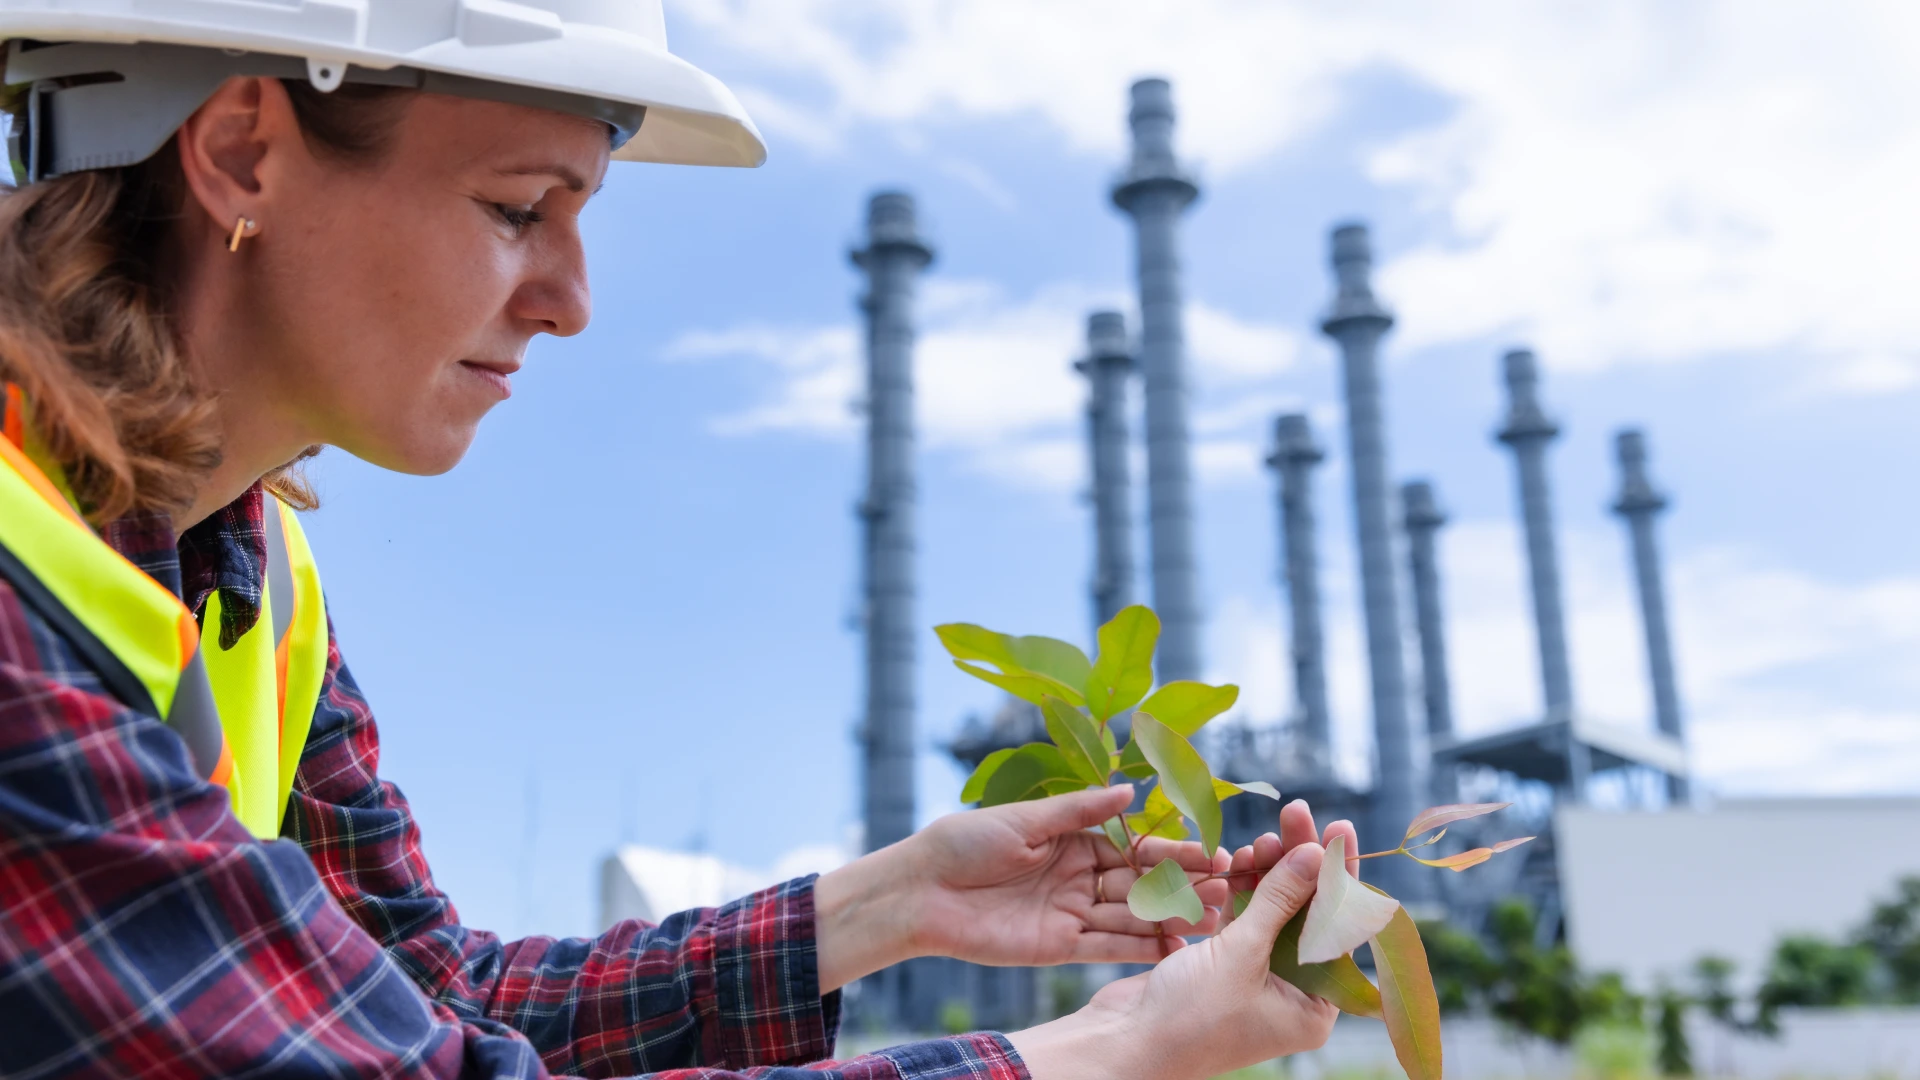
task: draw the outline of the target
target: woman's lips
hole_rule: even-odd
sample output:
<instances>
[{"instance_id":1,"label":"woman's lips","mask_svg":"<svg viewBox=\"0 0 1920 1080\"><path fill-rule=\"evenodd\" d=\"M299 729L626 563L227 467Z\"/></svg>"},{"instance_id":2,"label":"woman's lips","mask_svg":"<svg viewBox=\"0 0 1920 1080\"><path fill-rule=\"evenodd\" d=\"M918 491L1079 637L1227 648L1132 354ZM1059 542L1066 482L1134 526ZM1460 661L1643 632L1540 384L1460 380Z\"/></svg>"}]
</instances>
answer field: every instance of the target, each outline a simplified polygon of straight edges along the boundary
<instances>
[{"instance_id":1,"label":"woman's lips","mask_svg":"<svg viewBox=\"0 0 1920 1080\"><path fill-rule=\"evenodd\" d=\"M464 360L458 364L461 368L488 385L503 399L511 397L511 374L519 365L493 365L478 361Z\"/></svg>"}]
</instances>

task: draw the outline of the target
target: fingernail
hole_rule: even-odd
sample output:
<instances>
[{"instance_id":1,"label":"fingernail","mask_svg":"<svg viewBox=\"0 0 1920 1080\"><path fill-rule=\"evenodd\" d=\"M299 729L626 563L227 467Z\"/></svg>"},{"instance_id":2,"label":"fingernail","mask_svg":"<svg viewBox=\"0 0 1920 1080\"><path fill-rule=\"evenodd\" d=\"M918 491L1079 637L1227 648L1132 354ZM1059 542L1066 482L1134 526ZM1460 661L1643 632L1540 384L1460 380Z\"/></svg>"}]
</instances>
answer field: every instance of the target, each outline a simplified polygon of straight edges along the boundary
<instances>
[{"instance_id":1,"label":"fingernail","mask_svg":"<svg viewBox=\"0 0 1920 1080\"><path fill-rule=\"evenodd\" d=\"M1134 792L1134 785L1131 783L1123 783L1114 785L1109 788L1110 791L1125 791L1131 799Z\"/></svg>"},{"instance_id":2,"label":"fingernail","mask_svg":"<svg viewBox=\"0 0 1920 1080\"><path fill-rule=\"evenodd\" d=\"M1319 844L1302 844L1287 854L1283 862L1290 872L1304 879L1311 879L1317 877L1318 871L1324 852Z\"/></svg>"}]
</instances>

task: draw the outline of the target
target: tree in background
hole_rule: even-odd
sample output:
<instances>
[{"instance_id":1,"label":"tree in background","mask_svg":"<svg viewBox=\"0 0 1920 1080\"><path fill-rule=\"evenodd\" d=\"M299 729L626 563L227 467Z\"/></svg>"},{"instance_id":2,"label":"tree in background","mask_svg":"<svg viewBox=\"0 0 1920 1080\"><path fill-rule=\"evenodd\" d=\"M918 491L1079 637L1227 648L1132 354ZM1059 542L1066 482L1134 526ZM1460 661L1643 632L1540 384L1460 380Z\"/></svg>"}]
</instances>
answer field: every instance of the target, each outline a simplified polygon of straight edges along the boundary
<instances>
[{"instance_id":1,"label":"tree in background","mask_svg":"<svg viewBox=\"0 0 1920 1080\"><path fill-rule=\"evenodd\" d=\"M1885 977L1885 995L1903 1004L1920 1002L1920 877L1904 877L1896 883L1894 899L1874 906L1865 925L1856 934L1855 941L1873 952Z\"/></svg>"},{"instance_id":2,"label":"tree in background","mask_svg":"<svg viewBox=\"0 0 1920 1080\"><path fill-rule=\"evenodd\" d=\"M1642 999L1628 991L1618 974L1583 974L1566 945L1537 946L1535 914L1525 900L1511 899L1496 905L1489 918L1490 948L1469 934L1443 923L1428 923L1420 928L1443 1011L1461 1012L1481 1007L1516 1030L1567 1047L1584 1028L1610 1025L1638 1028L1642 1023Z\"/></svg>"}]
</instances>

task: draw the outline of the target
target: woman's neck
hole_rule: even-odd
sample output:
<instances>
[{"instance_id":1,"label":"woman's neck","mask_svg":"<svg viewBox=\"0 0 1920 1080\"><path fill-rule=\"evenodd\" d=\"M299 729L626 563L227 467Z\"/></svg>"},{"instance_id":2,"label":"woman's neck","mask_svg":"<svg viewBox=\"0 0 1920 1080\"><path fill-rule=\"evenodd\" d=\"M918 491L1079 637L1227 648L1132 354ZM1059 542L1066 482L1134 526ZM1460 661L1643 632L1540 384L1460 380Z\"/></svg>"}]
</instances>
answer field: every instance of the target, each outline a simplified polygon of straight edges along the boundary
<instances>
[{"instance_id":1,"label":"woman's neck","mask_svg":"<svg viewBox=\"0 0 1920 1080\"><path fill-rule=\"evenodd\" d=\"M263 477L298 457L314 441L296 406L270 376L275 365L259 362L275 347L272 328L258 325L244 296L247 283L236 266L217 261L185 277L180 292L181 346L200 386L221 388L214 402L214 421L220 433L221 460L201 484L190 507L172 517L176 532L184 532L238 498Z\"/></svg>"}]
</instances>

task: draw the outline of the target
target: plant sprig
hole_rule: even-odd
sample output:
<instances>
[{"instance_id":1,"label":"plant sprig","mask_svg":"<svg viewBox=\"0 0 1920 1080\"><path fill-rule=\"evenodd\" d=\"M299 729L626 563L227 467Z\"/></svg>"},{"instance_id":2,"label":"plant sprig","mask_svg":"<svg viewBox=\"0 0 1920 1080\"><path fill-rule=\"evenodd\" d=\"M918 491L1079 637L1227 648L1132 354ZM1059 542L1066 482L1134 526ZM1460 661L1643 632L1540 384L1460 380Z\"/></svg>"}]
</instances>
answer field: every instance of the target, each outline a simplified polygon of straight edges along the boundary
<instances>
[{"instance_id":1,"label":"plant sprig","mask_svg":"<svg viewBox=\"0 0 1920 1080\"><path fill-rule=\"evenodd\" d=\"M1195 829L1210 858L1220 846L1223 800L1250 792L1279 800L1271 784L1220 780L1190 741L1204 726L1237 703L1239 688L1179 680L1154 688L1152 664L1161 624L1150 608L1126 607L1098 631L1098 655L1091 660L1072 643L1044 637L1008 635L970 624L946 624L935 629L958 668L1040 708L1050 741L993 751L979 764L963 788L962 801L994 806L1105 786L1118 774L1131 781L1155 780L1140 810L1103 821L1102 831L1138 876L1126 899L1130 910L1164 937L1163 921L1176 917L1197 924L1206 911L1186 872L1171 858L1143 870L1139 849L1148 836L1187 840ZM1313 901L1281 931L1272 949L1271 972L1348 1013L1384 1020L1408 1080L1442 1080L1438 1001L1419 932L1399 901L1348 874L1344 837L1327 847ZM1527 836L1430 860L1414 853L1436 845L1452 824L1507 808L1497 803L1439 805L1418 814L1396 848L1355 856L1364 859L1403 855L1426 866L1462 871L1533 839ZM1350 955L1363 943L1370 946L1381 983L1370 982ZM1133 709L1128 743L1119 746L1111 721ZM1234 893L1234 914L1241 913L1252 892Z\"/></svg>"}]
</instances>

